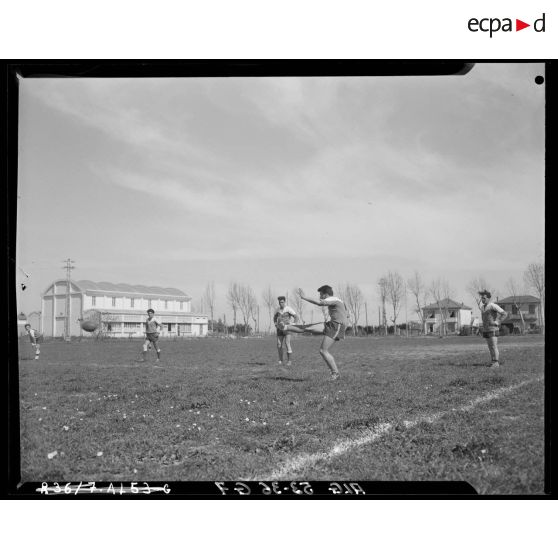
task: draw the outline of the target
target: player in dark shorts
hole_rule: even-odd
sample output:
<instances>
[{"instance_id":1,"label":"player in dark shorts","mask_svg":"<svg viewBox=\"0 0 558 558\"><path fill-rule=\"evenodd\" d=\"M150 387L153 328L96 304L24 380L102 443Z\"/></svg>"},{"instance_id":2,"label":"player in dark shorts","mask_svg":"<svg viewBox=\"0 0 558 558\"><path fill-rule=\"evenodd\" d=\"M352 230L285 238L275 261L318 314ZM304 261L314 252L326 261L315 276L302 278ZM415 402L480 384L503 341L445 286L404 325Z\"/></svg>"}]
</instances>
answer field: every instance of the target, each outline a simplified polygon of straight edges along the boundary
<instances>
[{"instance_id":1,"label":"player in dark shorts","mask_svg":"<svg viewBox=\"0 0 558 558\"><path fill-rule=\"evenodd\" d=\"M146 336L143 348L142 361L147 361L146 357L149 344L151 344L156 351L157 357L156 362L160 362L160 354L161 352L158 343L159 335L162 330L162 323L158 319L154 317L154 309L148 309L147 311L148 317L145 322L146 332Z\"/></svg>"},{"instance_id":2,"label":"player in dark shorts","mask_svg":"<svg viewBox=\"0 0 558 558\"><path fill-rule=\"evenodd\" d=\"M319 295L319 300L309 298L305 297L303 290L298 288L298 293L301 299L319 306L327 307L329 315L329 319L325 322L320 353L327 365L330 371L332 380L337 380L339 377L339 372L334 357L329 350L336 341L344 339L347 320L347 309L344 302L340 299L333 296L333 289L328 285L324 285L318 289ZM284 327L284 331L290 331L302 333L307 329L303 326L288 325Z\"/></svg>"},{"instance_id":3,"label":"player in dark shorts","mask_svg":"<svg viewBox=\"0 0 558 558\"><path fill-rule=\"evenodd\" d=\"M491 355L491 368L497 368L500 366L498 344L499 328L500 324L507 314L500 306L490 301L491 297L491 292L484 290L478 293L481 297L481 303L479 306L481 312L483 327L483 338L485 338Z\"/></svg>"},{"instance_id":4,"label":"player in dark shorts","mask_svg":"<svg viewBox=\"0 0 558 558\"><path fill-rule=\"evenodd\" d=\"M35 350L35 360L39 360L40 350L40 343L43 337L39 331L32 329L30 324L25 324L25 329L29 337L31 343Z\"/></svg>"}]
</instances>

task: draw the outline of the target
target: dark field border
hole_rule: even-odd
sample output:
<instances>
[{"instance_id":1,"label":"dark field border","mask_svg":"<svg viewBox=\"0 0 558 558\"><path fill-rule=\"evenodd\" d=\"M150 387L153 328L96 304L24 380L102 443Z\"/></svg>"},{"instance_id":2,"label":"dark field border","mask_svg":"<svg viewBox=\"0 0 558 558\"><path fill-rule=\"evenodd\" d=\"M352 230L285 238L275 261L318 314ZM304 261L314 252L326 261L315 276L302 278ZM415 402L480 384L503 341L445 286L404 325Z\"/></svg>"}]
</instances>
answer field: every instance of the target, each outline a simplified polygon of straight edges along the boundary
<instances>
[{"instance_id":1,"label":"dark field border","mask_svg":"<svg viewBox=\"0 0 558 558\"><path fill-rule=\"evenodd\" d=\"M20 475L19 434L19 386L15 258L16 250L18 110L18 74L23 77L169 77L222 76L387 75L437 75L466 74L472 66L471 61L393 61L309 60L281 61L241 60L231 61L215 60L165 61L157 60L45 61L14 60L3 63L0 79L0 93L5 109L0 112L7 142L1 162L2 175L7 178L4 229L7 240L6 263L4 276L8 316L8 333L3 337L8 357L8 370L2 375L2 394L4 449L3 471L0 497L25 499L45 497L35 492L41 483L19 484ZM437 498L478 497L467 483L430 483L422 482L360 483L367 495L328 494L329 482L312 482L314 495L276 494L255 494L250 485L251 495L243 495L233 489L236 494L213 494L216 487L215 483L167 483L171 490L169 494L153 493L148 495L132 494L117 494L123 498L173 498L177 497L200 498L300 498L311 497L338 498L375 496L392 498L413 496L423 498L427 496ZM552 415L551 354L553 347L551 342L545 352L545 496L536 495L513 497L535 499L553 496L553 458L551 448L552 428ZM555 91L555 61L535 60L546 63L546 144L548 153L554 135L556 114L554 104L550 102ZM546 185L555 184L555 158L546 157ZM112 498L116 495L103 493L87 495L78 494L62 496L77 498ZM552 283L547 271L546 308L552 308ZM552 340L553 323L549 322L546 328L546 336ZM548 217L545 222L547 238L546 247L550 245ZM479 62L514 62L514 60L479 60ZM482 498L504 498L507 496L497 495ZM158 480L153 486L166 484ZM337 481L342 483L359 481Z\"/></svg>"},{"instance_id":2,"label":"dark field border","mask_svg":"<svg viewBox=\"0 0 558 558\"><path fill-rule=\"evenodd\" d=\"M22 496L40 495L46 497L56 497L65 496L85 498L114 497L127 497L134 498L138 495L162 498L160 499L185 496L194 497L209 497L222 500L254 498L267 499L306 499L326 496L334 498L357 498L368 495L379 496L416 496L435 495L439 496L476 495L477 491L468 482L458 481L406 481L363 481L340 480L336 481L281 481L277 482L265 481L189 482L133 482L59 483L46 483L34 482L24 483L18 490Z\"/></svg>"}]
</instances>

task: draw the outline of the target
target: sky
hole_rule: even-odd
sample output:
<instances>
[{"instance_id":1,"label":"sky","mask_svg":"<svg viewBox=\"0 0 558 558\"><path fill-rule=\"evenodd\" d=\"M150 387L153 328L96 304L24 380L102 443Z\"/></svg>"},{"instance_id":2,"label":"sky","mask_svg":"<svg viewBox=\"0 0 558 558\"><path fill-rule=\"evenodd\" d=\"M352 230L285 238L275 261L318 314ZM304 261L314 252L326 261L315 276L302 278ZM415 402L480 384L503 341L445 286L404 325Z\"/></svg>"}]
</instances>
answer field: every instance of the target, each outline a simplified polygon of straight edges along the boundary
<instances>
[{"instance_id":1,"label":"sky","mask_svg":"<svg viewBox=\"0 0 558 558\"><path fill-rule=\"evenodd\" d=\"M535 84L535 76L544 75L543 63L476 64L465 76L391 77L319 77L112 79L25 78L20 80L17 239L17 305L25 313L40 309L40 295L52 282L65 277L64 259L75 260L72 278L179 288L189 295L198 309L207 283L215 282L217 316L233 317L225 295L231 281L251 286L262 305L262 326L266 314L261 295L268 285L277 296L300 286L310 296L322 285L358 284L365 296L370 323L377 324L378 278L395 270L407 280L417 270L427 284L439 278L448 282L454 300L476 307L465 286L480 275L503 297L510 277L520 284L528 264L544 260L544 85ZM409 295L407 319L415 319ZM312 307L306 304L303 317L310 320Z\"/></svg>"}]
</instances>

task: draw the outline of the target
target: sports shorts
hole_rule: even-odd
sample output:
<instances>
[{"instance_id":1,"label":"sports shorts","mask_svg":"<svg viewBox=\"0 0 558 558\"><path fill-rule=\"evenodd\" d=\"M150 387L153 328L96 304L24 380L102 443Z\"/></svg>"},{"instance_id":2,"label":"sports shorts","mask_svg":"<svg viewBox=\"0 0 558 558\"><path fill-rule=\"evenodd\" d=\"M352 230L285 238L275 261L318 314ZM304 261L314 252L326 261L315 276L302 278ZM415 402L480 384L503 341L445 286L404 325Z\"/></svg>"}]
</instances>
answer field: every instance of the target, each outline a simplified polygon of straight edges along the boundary
<instances>
[{"instance_id":1,"label":"sports shorts","mask_svg":"<svg viewBox=\"0 0 558 558\"><path fill-rule=\"evenodd\" d=\"M325 323L324 328L323 334L335 340L341 340L345 338L345 331L346 327L345 324L338 323L336 322L330 321Z\"/></svg>"},{"instance_id":2,"label":"sports shorts","mask_svg":"<svg viewBox=\"0 0 558 558\"><path fill-rule=\"evenodd\" d=\"M151 342L157 342L159 337L159 333L155 333L157 332L153 333L147 333L146 335L146 339Z\"/></svg>"},{"instance_id":3,"label":"sports shorts","mask_svg":"<svg viewBox=\"0 0 558 558\"><path fill-rule=\"evenodd\" d=\"M500 334L499 330L491 330L489 331L484 331L482 334L483 338L487 338L498 337L500 336Z\"/></svg>"}]
</instances>

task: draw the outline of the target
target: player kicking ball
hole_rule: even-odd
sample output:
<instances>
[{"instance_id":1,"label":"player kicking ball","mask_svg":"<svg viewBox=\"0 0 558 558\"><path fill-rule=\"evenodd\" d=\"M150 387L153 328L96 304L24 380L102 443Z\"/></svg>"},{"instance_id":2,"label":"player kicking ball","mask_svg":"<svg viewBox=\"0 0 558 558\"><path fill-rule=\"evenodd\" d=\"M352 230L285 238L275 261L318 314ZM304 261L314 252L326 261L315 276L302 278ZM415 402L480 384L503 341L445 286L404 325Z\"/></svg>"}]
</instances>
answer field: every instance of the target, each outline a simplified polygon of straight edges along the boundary
<instances>
[{"instance_id":1,"label":"player kicking ball","mask_svg":"<svg viewBox=\"0 0 558 558\"><path fill-rule=\"evenodd\" d=\"M32 329L30 324L25 324L25 329L29 337L31 343L35 350L35 360L39 360L40 352L40 341L42 341L42 334L36 330Z\"/></svg>"},{"instance_id":2,"label":"player kicking ball","mask_svg":"<svg viewBox=\"0 0 558 558\"><path fill-rule=\"evenodd\" d=\"M318 289L319 295L319 300L306 297L302 289L298 289L298 293L301 299L321 307L327 307L329 315L329 319L325 322L322 341L320 349L320 354L326 363L330 371L332 380L339 380L339 372L334 357L329 351L333 344L339 340L344 339L347 320L347 309L344 302L340 299L333 296L333 289L328 285L324 285ZM289 324L283 327L283 331L303 333L311 326L302 326Z\"/></svg>"},{"instance_id":3,"label":"player kicking ball","mask_svg":"<svg viewBox=\"0 0 558 558\"><path fill-rule=\"evenodd\" d=\"M160 349L158 345L158 340L160 332L162 332L162 324L158 319L154 317L154 309L148 309L147 311L148 317L145 322L145 332L146 338L143 347L142 362L146 362L147 350L151 344L155 350L157 355L156 362L160 363Z\"/></svg>"}]
</instances>

